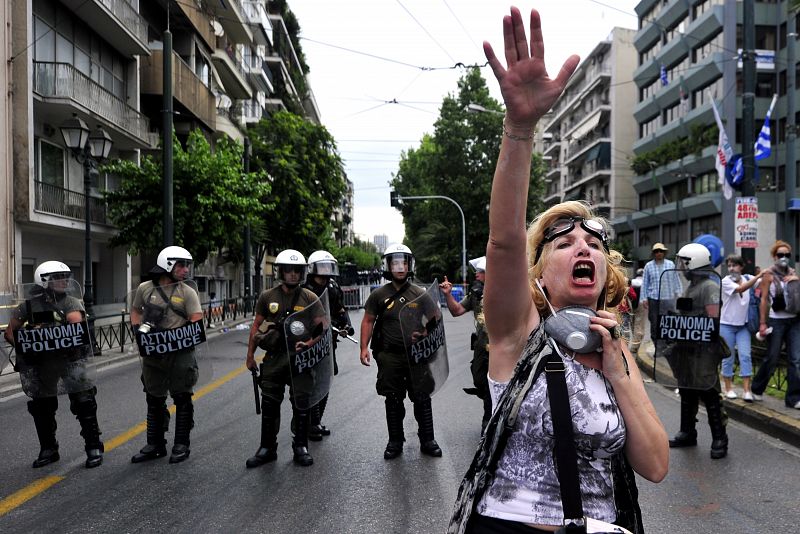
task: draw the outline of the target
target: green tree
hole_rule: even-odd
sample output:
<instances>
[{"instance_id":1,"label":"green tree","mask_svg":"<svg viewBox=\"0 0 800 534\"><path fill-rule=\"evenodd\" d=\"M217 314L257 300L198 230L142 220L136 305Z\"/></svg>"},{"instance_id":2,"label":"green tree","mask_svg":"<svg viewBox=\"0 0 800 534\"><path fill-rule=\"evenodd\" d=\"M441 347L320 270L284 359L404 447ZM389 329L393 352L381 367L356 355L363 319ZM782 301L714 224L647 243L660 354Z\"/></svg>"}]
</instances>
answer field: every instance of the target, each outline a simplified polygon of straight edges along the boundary
<instances>
[{"instance_id":1,"label":"green tree","mask_svg":"<svg viewBox=\"0 0 800 534\"><path fill-rule=\"evenodd\" d=\"M271 189L264 172L257 172L246 174L242 172L242 145L228 139L219 140L214 151L200 131L196 130L189 134L185 151L173 134L173 200L174 242L190 250L196 262L203 262L212 251L219 251L225 248L235 251L242 250L242 226L254 220ZM121 187L117 190L103 192L109 207L109 217L119 231L111 240L111 246L123 246L132 254L159 250L162 246L162 228L163 212L162 185L163 167L160 160L146 154L139 165L128 160L115 160L102 169L121 178Z\"/></svg>"},{"instance_id":2,"label":"green tree","mask_svg":"<svg viewBox=\"0 0 800 534\"><path fill-rule=\"evenodd\" d=\"M463 209L466 225L467 259L484 255L488 236L488 207L493 176L499 151L502 132L502 109L499 103L490 96L488 88L478 69L471 69L458 82L458 93L444 98L432 135L425 134L418 149L411 149L401 155L398 172L390 183L401 196L417 196L440 195L452 198ZM460 216L456 207L446 200L405 200L401 209L405 221L406 244L414 251L417 261L417 277L423 280L441 279L445 274L453 280L460 280L462 248L462 230ZM528 206L528 220L541 210L544 188L543 178L545 167L538 153L532 158ZM474 113L466 112L468 104L477 104L491 111Z\"/></svg>"},{"instance_id":3,"label":"green tree","mask_svg":"<svg viewBox=\"0 0 800 534\"><path fill-rule=\"evenodd\" d=\"M251 168L269 174L271 186L270 203L262 206L258 211L259 223L254 226L252 239L256 246L256 259L259 263L265 252L293 248L307 253L311 251L332 246L332 230L331 213L340 203L346 188L343 166L333 138L325 128L290 112L280 111L260 121L248 130L252 146Z\"/></svg>"}]
</instances>

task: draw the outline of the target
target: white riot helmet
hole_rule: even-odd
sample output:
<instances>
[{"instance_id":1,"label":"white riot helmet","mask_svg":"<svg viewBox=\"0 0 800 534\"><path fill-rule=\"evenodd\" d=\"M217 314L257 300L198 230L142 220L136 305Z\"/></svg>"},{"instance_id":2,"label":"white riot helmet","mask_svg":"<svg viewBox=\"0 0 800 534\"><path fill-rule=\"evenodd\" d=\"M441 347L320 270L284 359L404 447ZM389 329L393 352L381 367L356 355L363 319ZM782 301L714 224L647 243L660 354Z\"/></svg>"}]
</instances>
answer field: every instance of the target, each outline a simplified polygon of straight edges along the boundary
<instances>
[{"instance_id":1,"label":"white riot helmet","mask_svg":"<svg viewBox=\"0 0 800 534\"><path fill-rule=\"evenodd\" d=\"M150 272L154 274L165 273L171 274L177 262L181 262L191 267L193 260L192 255L184 248L177 246L169 246L161 250L157 258L156 265ZM191 279L191 273L185 277Z\"/></svg>"},{"instance_id":2,"label":"white riot helmet","mask_svg":"<svg viewBox=\"0 0 800 534\"><path fill-rule=\"evenodd\" d=\"M63 279L68 279L72 277L71 271L67 265L59 261L45 261L37 267L34 273L34 282L38 285L44 288L48 288L50 281L60 278Z\"/></svg>"},{"instance_id":3,"label":"white riot helmet","mask_svg":"<svg viewBox=\"0 0 800 534\"><path fill-rule=\"evenodd\" d=\"M382 264L383 276L391 281L392 277L392 264L398 265L394 262L405 262L409 277L413 275L415 264L413 253L408 247L400 243L396 243L388 246L384 252L382 259Z\"/></svg>"},{"instance_id":4,"label":"white riot helmet","mask_svg":"<svg viewBox=\"0 0 800 534\"><path fill-rule=\"evenodd\" d=\"M308 272L310 275L325 276L339 276L338 263L335 257L327 251L323 250L317 250L308 257Z\"/></svg>"},{"instance_id":5,"label":"white riot helmet","mask_svg":"<svg viewBox=\"0 0 800 534\"><path fill-rule=\"evenodd\" d=\"M693 270L705 267L709 267L711 264L711 253L704 245L697 243L689 243L681 248L676 255L681 264L680 267L681 267L687 270Z\"/></svg>"},{"instance_id":6,"label":"white riot helmet","mask_svg":"<svg viewBox=\"0 0 800 534\"><path fill-rule=\"evenodd\" d=\"M275 262L277 269L277 278L285 283L285 279L283 275L283 269L290 266L298 269L301 274L305 272L307 265L305 258L299 251L292 249L287 249L280 252L277 256Z\"/></svg>"}]
</instances>

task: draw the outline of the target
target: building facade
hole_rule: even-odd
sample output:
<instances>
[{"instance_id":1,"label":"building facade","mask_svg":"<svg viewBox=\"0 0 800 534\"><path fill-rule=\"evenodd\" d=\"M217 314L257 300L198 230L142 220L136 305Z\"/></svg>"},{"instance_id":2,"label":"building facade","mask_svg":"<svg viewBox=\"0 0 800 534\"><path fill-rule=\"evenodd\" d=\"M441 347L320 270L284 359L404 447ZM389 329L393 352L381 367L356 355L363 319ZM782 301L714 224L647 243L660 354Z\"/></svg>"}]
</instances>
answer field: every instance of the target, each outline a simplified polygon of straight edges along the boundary
<instances>
[{"instance_id":1,"label":"building facade","mask_svg":"<svg viewBox=\"0 0 800 534\"><path fill-rule=\"evenodd\" d=\"M644 0L636 6L640 27L633 40L638 56L638 66L632 75L638 93L633 111L638 127L632 161L637 201L634 212L613 220L618 239L630 242L634 258L642 262L648 260L652 243L663 242L673 251L702 234L716 235L726 243L726 252L731 253L734 240L734 199L726 200L722 194L715 165L717 134L711 99L716 102L727 134L735 153L741 154L743 73L739 56L742 45L743 2L734 0ZM772 118L772 156L758 162L760 181L756 188L759 207L757 265L769 264L768 246L784 231L778 227L776 216L782 217L787 198L784 182L787 164L785 146L787 97L786 85L787 1L754 2L756 49L759 58L756 77L753 141L757 135L774 94L779 96ZM796 236L796 230L786 230Z\"/></svg>"},{"instance_id":2,"label":"building facade","mask_svg":"<svg viewBox=\"0 0 800 534\"><path fill-rule=\"evenodd\" d=\"M634 30L614 28L607 39L599 43L581 63L570 80L566 89L543 121L544 127L540 142L537 138L536 150L542 153L548 170L545 176L546 189L544 200L547 207L566 200L584 200L590 203L598 213L606 217L615 217L631 210L635 204L631 181L632 174L628 161L629 148L634 140L636 124L631 115L629 103L635 98L635 88L629 83L630 73L636 66L636 53L630 44L635 34Z\"/></svg>"}]
</instances>

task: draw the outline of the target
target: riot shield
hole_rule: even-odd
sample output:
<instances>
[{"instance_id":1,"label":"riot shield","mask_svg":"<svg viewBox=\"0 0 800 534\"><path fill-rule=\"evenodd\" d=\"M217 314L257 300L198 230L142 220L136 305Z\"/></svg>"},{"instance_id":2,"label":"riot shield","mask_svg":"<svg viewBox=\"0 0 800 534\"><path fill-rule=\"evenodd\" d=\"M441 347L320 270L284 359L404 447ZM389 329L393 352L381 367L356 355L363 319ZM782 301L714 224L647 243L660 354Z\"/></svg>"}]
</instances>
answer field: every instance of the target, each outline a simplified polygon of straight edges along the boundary
<instances>
[{"instance_id":1,"label":"riot shield","mask_svg":"<svg viewBox=\"0 0 800 534\"><path fill-rule=\"evenodd\" d=\"M126 302L130 315L136 350L140 358L143 382L148 393L158 396L164 396L166 391L190 391L209 382L212 375L212 366L206 355L206 336L203 318L191 321L191 306L196 297L198 311L202 312L196 285L193 279L181 282L156 286L149 282L141 284L136 290L128 294ZM138 324L138 328L132 326Z\"/></svg>"},{"instance_id":2,"label":"riot shield","mask_svg":"<svg viewBox=\"0 0 800 534\"><path fill-rule=\"evenodd\" d=\"M328 295L327 288L316 301L302 310L289 315L284 322L284 330L288 356L294 403L298 410L308 410L320 402L329 392L333 374L333 343Z\"/></svg>"},{"instance_id":3,"label":"riot shield","mask_svg":"<svg viewBox=\"0 0 800 534\"><path fill-rule=\"evenodd\" d=\"M721 280L718 274L710 269L685 270L676 269L663 271L659 283L659 304L652 374L655 381L667 386L702 390L714 388L719 382L719 366L724 355L724 344L719 334L719 318L721 306Z\"/></svg>"},{"instance_id":4,"label":"riot shield","mask_svg":"<svg viewBox=\"0 0 800 534\"><path fill-rule=\"evenodd\" d=\"M449 376L449 366L442 312L439 304L440 298L438 280L434 280L433 284L419 297L406 303L399 313L402 334L408 362L410 366L412 389L418 394L431 396L439 390Z\"/></svg>"},{"instance_id":5,"label":"riot shield","mask_svg":"<svg viewBox=\"0 0 800 534\"><path fill-rule=\"evenodd\" d=\"M13 298L5 309L8 313L9 328L13 329L13 341L15 361L23 391L31 398L51 397L59 394L84 392L94 387L95 366L91 362L93 355L90 333L82 299L82 287L72 277L49 280L46 287L38 284L21 284L16 286Z\"/></svg>"}]
</instances>

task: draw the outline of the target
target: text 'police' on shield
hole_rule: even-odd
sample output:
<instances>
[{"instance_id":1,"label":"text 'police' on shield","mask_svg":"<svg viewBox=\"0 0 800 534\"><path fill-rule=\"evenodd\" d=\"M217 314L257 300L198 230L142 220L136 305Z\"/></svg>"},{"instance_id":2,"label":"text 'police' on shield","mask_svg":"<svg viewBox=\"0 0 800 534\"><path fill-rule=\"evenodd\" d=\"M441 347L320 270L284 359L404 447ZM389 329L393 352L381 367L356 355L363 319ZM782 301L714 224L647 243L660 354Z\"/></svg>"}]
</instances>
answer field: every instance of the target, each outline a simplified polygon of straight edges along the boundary
<instances>
[{"instance_id":1,"label":"text 'police' on shield","mask_svg":"<svg viewBox=\"0 0 800 534\"><path fill-rule=\"evenodd\" d=\"M159 331L153 331L146 333L139 332L137 336L137 343L139 346L140 355L144 357L153 356L161 356L190 349L206 341L202 319L177 328Z\"/></svg>"},{"instance_id":2,"label":"text 'police' on shield","mask_svg":"<svg viewBox=\"0 0 800 534\"><path fill-rule=\"evenodd\" d=\"M31 328L20 328L15 331L15 349L19 354L30 355L38 353L56 352L85 346L90 344L88 329L84 323L70 323L64 324Z\"/></svg>"},{"instance_id":3,"label":"text 'police' on shield","mask_svg":"<svg viewBox=\"0 0 800 534\"><path fill-rule=\"evenodd\" d=\"M661 315L659 318L659 336L661 340L684 341L707 342L714 341L716 330L715 319L711 317L699 316L685 316Z\"/></svg>"},{"instance_id":4,"label":"text 'police' on shield","mask_svg":"<svg viewBox=\"0 0 800 534\"><path fill-rule=\"evenodd\" d=\"M414 343L411 348L411 356L412 362L416 364L430 360L444 343L445 339L444 324L442 320L438 320L436 325L429 335Z\"/></svg>"}]
</instances>

